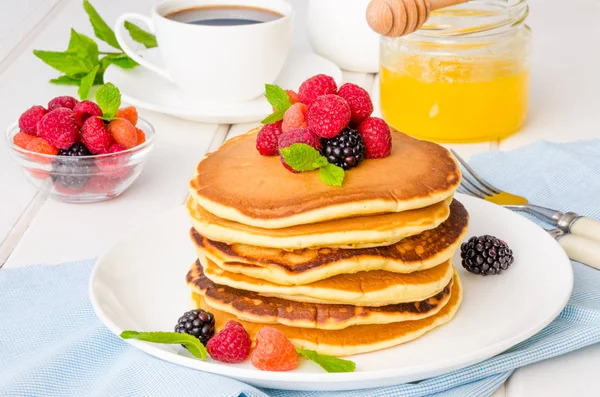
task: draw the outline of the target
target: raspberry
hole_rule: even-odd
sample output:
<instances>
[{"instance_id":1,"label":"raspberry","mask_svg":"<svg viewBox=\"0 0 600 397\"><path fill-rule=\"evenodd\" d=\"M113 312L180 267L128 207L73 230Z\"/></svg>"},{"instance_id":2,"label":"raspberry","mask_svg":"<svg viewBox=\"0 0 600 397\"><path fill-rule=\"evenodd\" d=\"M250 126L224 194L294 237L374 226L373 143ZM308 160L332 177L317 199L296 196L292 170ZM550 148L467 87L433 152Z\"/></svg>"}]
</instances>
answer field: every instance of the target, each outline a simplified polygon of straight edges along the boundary
<instances>
[{"instance_id":1,"label":"raspberry","mask_svg":"<svg viewBox=\"0 0 600 397\"><path fill-rule=\"evenodd\" d=\"M120 144L129 149L137 145L137 133L136 129L128 120L124 119L115 119L108 124L107 128L112 137L115 142Z\"/></svg>"},{"instance_id":2,"label":"raspberry","mask_svg":"<svg viewBox=\"0 0 600 397\"><path fill-rule=\"evenodd\" d=\"M18 132L13 138L13 143L17 146L21 148L25 149L28 143L32 140L36 138L35 136L22 132Z\"/></svg>"},{"instance_id":3,"label":"raspberry","mask_svg":"<svg viewBox=\"0 0 600 397\"><path fill-rule=\"evenodd\" d=\"M290 166L286 163L283 157L284 156L280 156L280 161L283 166L289 171L293 173L297 173L299 172L295 170Z\"/></svg>"},{"instance_id":4,"label":"raspberry","mask_svg":"<svg viewBox=\"0 0 600 397\"><path fill-rule=\"evenodd\" d=\"M302 103L297 103L293 105L285 112L283 120L282 129L284 132L289 131L295 129L303 129L308 128L305 117L307 110L307 106Z\"/></svg>"},{"instance_id":5,"label":"raspberry","mask_svg":"<svg viewBox=\"0 0 600 397\"><path fill-rule=\"evenodd\" d=\"M133 106L127 106L129 107L120 108L116 113L116 117L125 119L131 123L134 127L136 125L138 120L138 116L137 109Z\"/></svg>"},{"instance_id":6,"label":"raspberry","mask_svg":"<svg viewBox=\"0 0 600 397\"><path fill-rule=\"evenodd\" d=\"M337 95L345 99L350 106L351 114L351 121L357 125L370 116L373 111L373 104L367 91L356 85L351 83L343 84L338 91Z\"/></svg>"},{"instance_id":7,"label":"raspberry","mask_svg":"<svg viewBox=\"0 0 600 397\"><path fill-rule=\"evenodd\" d=\"M297 368L298 364L298 355L293 345L285 336L282 332L274 328L266 326L260 329L257 335L256 344L251 356L251 361L254 366L260 370L275 371L288 371Z\"/></svg>"},{"instance_id":8,"label":"raspberry","mask_svg":"<svg viewBox=\"0 0 600 397\"><path fill-rule=\"evenodd\" d=\"M46 109L41 106L33 106L23 113L20 117L18 122L20 130L25 133L32 135L38 135L37 130L37 125L39 122L48 112Z\"/></svg>"},{"instance_id":9,"label":"raspberry","mask_svg":"<svg viewBox=\"0 0 600 397\"><path fill-rule=\"evenodd\" d=\"M291 90L285 90L289 97L292 104L292 105L297 103L301 102L299 97L297 93L295 91Z\"/></svg>"},{"instance_id":10,"label":"raspberry","mask_svg":"<svg viewBox=\"0 0 600 397\"><path fill-rule=\"evenodd\" d=\"M146 141L146 136L143 130L136 128L137 136L137 145L140 145Z\"/></svg>"},{"instance_id":11,"label":"raspberry","mask_svg":"<svg viewBox=\"0 0 600 397\"><path fill-rule=\"evenodd\" d=\"M38 134L40 137L45 139L53 146L60 149L67 149L78 139L79 130L75 122L73 111L66 108L59 108L47 113L38 124Z\"/></svg>"},{"instance_id":12,"label":"raspberry","mask_svg":"<svg viewBox=\"0 0 600 397\"><path fill-rule=\"evenodd\" d=\"M317 136L308 129L297 129L282 133L278 141L278 150L288 147L296 143L302 143L307 144L319 151L321 150L321 141L318 136Z\"/></svg>"},{"instance_id":13,"label":"raspberry","mask_svg":"<svg viewBox=\"0 0 600 397\"><path fill-rule=\"evenodd\" d=\"M301 84L298 93L299 99L304 103L308 105L312 104L319 96L330 94L335 94L337 90L337 86L334 79L331 77L323 74L319 74L310 78Z\"/></svg>"},{"instance_id":14,"label":"raspberry","mask_svg":"<svg viewBox=\"0 0 600 397\"><path fill-rule=\"evenodd\" d=\"M75 116L75 120L78 126L81 128L85 122L89 117L96 116L101 116L103 115L101 110L97 104L89 100L85 100L76 104L73 110Z\"/></svg>"},{"instance_id":15,"label":"raspberry","mask_svg":"<svg viewBox=\"0 0 600 397\"><path fill-rule=\"evenodd\" d=\"M47 155L51 155L54 156L58 154L58 149L53 146L46 140L38 137L31 140L27 145L25 149L29 151ZM54 160L51 158L46 158L41 156L29 155L27 156L40 163L47 164L52 162Z\"/></svg>"},{"instance_id":16,"label":"raspberry","mask_svg":"<svg viewBox=\"0 0 600 397\"><path fill-rule=\"evenodd\" d=\"M311 104L307 112L306 117L309 128L316 134L324 138L331 138L337 135L348 126L351 116L351 111L347 102L342 98L336 95L325 95L320 97Z\"/></svg>"},{"instance_id":17,"label":"raspberry","mask_svg":"<svg viewBox=\"0 0 600 397\"><path fill-rule=\"evenodd\" d=\"M83 144L87 146L91 153L96 154L105 154L112 141L111 135L108 131L103 121L96 117L91 117L86 120L81 131L81 139Z\"/></svg>"},{"instance_id":18,"label":"raspberry","mask_svg":"<svg viewBox=\"0 0 600 397\"><path fill-rule=\"evenodd\" d=\"M103 171L104 174L111 177L121 177L125 174L124 170L127 170L126 165L129 156L123 155L115 155L113 156L104 156L101 158L96 159L95 163L98 168ZM125 147L117 143L112 143L104 154L112 154L121 152L127 149Z\"/></svg>"},{"instance_id":19,"label":"raspberry","mask_svg":"<svg viewBox=\"0 0 600 397\"><path fill-rule=\"evenodd\" d=\"M366 158L372 158L370 159L387 157L390 153L392 144L391 133L389 127L385 121L379 118L373 117L367 117L358 127L358 131L362 137L366 150Z\"/></svg>"},{"instance_id":20,"label":"raspberry","mask_svg":"<svg viewBox=\"0 0 600 397\"><path fill-rule=\"evenodd\" d=\"M73 110L73 108L77 105L78 101L78 100L70 96L60 96L52 99L48 104L48 110L51 111L60 108L67 108Z\"/></svg>"},{"instance_id":21,"label":"raspberry","mask_svg":"<svg viewBox=\"0 0 600 397\"><path fill-rule=\"evenodd\" d=\"M91 175L85 185L85 191L96 194L104 194L109 193L118 186L119 180L108 177L101 175Z\"/></svg>"},{"instance_id":22,"label":"raspberry","mask_svg":"<svg viewBox=\"0 0 600 397\"><path fill-rule=\"evenodd\" d=\"M115 153L123 151L127 149L127 148L122 145L118 143L112 143L108 148L106 152L107 154L110 153Z\"/></svg>"},{"instance_id":23,"label":"raspberry","mask_svg":"<svg viewBox=\"0 0 600 397\"><path fill-rule=\"evenodd\" d=\"M278 154L278 140L282 133L282 121L278 122L264 125L258 134L256 142L256 147L260 154L264 156L272 156Z\"/></svg>"},{"instance_id":24,"label":"raspberry","mask_svg":"<svg viewBox=\"0 0 600 397\"><path fill-rule=\"evenodd\" d=\"M221 331L212 337L206 345L207 350L211 357L218 361L228 363L238 363L243 361L249 356L252 342L248 333L239 322L230 320Z\"/></svg>"}]
</instances>

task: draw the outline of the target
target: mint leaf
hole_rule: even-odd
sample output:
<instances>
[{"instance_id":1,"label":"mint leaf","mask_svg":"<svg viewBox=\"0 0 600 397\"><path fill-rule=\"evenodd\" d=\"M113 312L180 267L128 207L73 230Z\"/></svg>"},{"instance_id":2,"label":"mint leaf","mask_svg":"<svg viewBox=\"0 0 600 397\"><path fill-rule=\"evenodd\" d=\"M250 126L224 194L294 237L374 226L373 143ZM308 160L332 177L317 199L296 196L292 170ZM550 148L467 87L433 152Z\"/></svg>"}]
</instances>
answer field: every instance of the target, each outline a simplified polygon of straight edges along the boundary
<instances>
[{"instance_id":1,"label":"mint leaf","mask_svg":"<svg viewBox=\"0 0 600 397\"><path fill-rule=\"evenodd\" d=\"M80 82L80 79L63 75L57 78L49 80L50 83L58 85L72 85L79 86Z\"/></svg>"},{"instance_id":2,"label":"mint leaf","mask_svg":"<svg viewBox=\"0 0 600 397\"><path fill-rule=\"evenodd\" d=\"M265 96L271 105L278 111L284 111L291 107L291 102L288 94L280 87L276 85L269 84L265 84Z\"/></svg>"},{"instance_id":3,"label":"mint leaf","mask_svg":"<svg viewBox=\"0 0 600 397\"><path fill-rule=\"evenodd\" d=\"M341 359L331 356L326 355L322 355L313 350L301 349L296 348L297 353L314 362L321 366L323 369L329 373L342 372L355 372L356 365L353 361Z\"/></svg>"},{"instance_id":4,"label":"mint leaf","mask_svg":"<svg viewBox=\"0 0 600 397\"><path fill-rule=\"evenodd\" d=\"M95 78L100 65L96 65L87 75L82 78L80 82L80 86L78 90L78 94L81 100L85 100L88 96L91 89L94 84Z\"/></svg>"},{"instance_id":5,"label":"mint leaf","mask_svg":"<svg viewBox=\"0 0 600 397\"><path fill-rule=\"evenodd\" d=\"M96 93L96 101L98 105L102 111L104 119L109 120L113 118L119 107L121 103L121 95L119 90L111 83L107 83L100 87Z\"/></svg>"},{"instance_id":6,"label":"mint leaf","mask_svg":"<svg viewBox=\"0 0 600 397\"><path fill-rule=\"evenodd\" d=\"M343 169L333 164L328 164L319 169L319 176L322 181L326 184L330 186L338 186L336 187L342 186L345 177L345 173Z\"/></svg>"},{"instance_id":7,"label":"mint leaf","mask_svg":"<svg viewBox=\"0 0 600 397\"><path fill-rule=\"evenodd\" d=\"M74 76L87 74L95 66L92 61L85 57L81 57L80 54L68 51L64 52L58 52L38 50L34 50L33 53L45 63L68 76Z\"/></svg>"},{"instance_id":8,"label":"mint leaf","mask_svg":"<svg viewBox=\"0 0 600 397\"><path fill-rule=\"evenodd\" d=\"M68 48L68 52L77 54L83 58L87 58L90 62L94 64L98 63L98 46L92 39L85 35L81 34L77 32L73 29L71 29L71 34Z\"/></svg>"},{"instance_id":9,"label":"mint leaf","mask_svg":"<svg viewBox=\"0 0 600 397\"><path fill-rule=\"evenodd\" d=\"M320 167L319 159L322 157L318 151L309 145L300 143L296 143L288 147L281 149L281 153L286 163L296 171L302 172L305 171L311 171Z\"/></svg>"},{"instance_id":10,"label":"mint leaf","mask_svg":"<svg viewBox=\"0 0 600 397\"><path fill-rule=\"evenodd\" d=\"M323 156L322 156L316 160L313 164L314 165L314 169L323 167L328 165L329 163L327 159Z\"/></svg>"},{"instance_id":11,"label":"mint leaf","mask_svg":"<svg viewBox=\"0 0 600 397\"><path fill-rule=\"evenodd\" d=\"M84 0L83 5L84 8L89 17L90 22L92 25L95 34L97 38L105 42L111 46L120 50L121 48L117 41L115 34L109 26L102 18L88 0Z\"/></svg>"},{"instance_id":12,"label":"mint leaf","mask_svg":"<svg viewBox=\"0 0 600 397\"><path fill-rule=\"evenodd\" d=\"M155 35L144 30L138 26L128 21L124 21L124 25L133 40L143 45L147 48L153 48L158 46L157 41Z\"/></svg>"},{"instance_id":13,"label":"mint leaf","mask_svg":"<svg viewBox=\"0 0 600 397\"><path fill-rule=\"evenodd\" d=\"M124 69L130 69L135 68L138 64L126 54L109 54L104 57L100 61L103 69L107 69L108 65L113 64Z\"/></svg>"},{"instance_id":14,"label":"mint leaf","mask_svg":"<svg viewBox=\"0 0 600 397\"><path fill-rule=\"evenodd\" d=\"M261 123L264 124L271 124L279 121L284 119L283 118L285 113L285 111L276 111L264 119L263 119Z\"/></svg>"},{"instance_id":15,"label":"mint leaf","mask_svg":"<svg viewBox=\"0 0 600 397\"><path fill-rule=\"evenodd\" d=\"M121 332L120 337L124 339L135 339L153 343L170 344L181 344L185 346L192 355L204 361L207 357L207 351L205 347L198 338L188 334L175 332L140 332L129 330Z\"/></svg>"}]
</instances>

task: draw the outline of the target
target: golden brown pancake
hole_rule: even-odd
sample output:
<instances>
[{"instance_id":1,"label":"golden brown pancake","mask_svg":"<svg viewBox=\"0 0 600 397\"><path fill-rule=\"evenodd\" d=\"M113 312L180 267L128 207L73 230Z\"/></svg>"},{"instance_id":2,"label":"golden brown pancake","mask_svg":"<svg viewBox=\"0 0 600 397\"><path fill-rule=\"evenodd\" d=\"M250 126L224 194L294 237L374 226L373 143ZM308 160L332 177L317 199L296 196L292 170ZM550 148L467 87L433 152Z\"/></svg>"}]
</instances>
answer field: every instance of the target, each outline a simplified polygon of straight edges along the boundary
<instances>
[{"instance_id":1,"label":"golden brown pancake","mask_svg":"<svg viewBox=\"0 0 600 397\"><path fill-rule=\"evenodd\" d=\"M378 307L357 306L336 304L317 304L296 302L270 297L266 297L254 292L236 289L214 283L204 275L202 267L195 264L185 277L189 287L195 292L202 295L207 304L211 307L231 314L242 320L266 324L280 324L303 328L314 328L332 330L345 328L352 325L385 324L393 322L418 320L436 314L448 301L450 297L451 282L439 293L425 300Z\"/></svg>"},{"instance_id":2,"label":"golden brown pancake","mask_svg":"<svg viewBox=\"0 0 600 397\"><path fill-rule=\"evenodd\" d=\"M278 329L298 348L314 350L321 354L337 356L346 356L374 351L398 345L415 339L423 335L427 332L448 322L454 317L462 300L462 289L459 277L455 273L449 301L438 313L420 320L371 325L357 325L338 330L326 330L292 327L276 324L269 324L268 326ZM228 320L240 321L254 340L258 332L264 325L240 320L228 313L213 308L206 304L201 295L193 293L192 297L194 306L210 311L215 317L217 331L221 330Z\"/></svg>"},{"instance_id":3,"label":"golden brown pancake","mask_svg":"<svg viewBox=\"0 0 600 397\"><path fill-rule=\"evenodd\" d=\"M450 213L449 207L452 197L426 207L400 212L332 220L319 223L301 225L278 229L265 229L246 225L217 217L198 205L190 198L187 202L186 207L193 226L200 234L212 240L228 243L239 243L248 245L289 250L305 248L324 247L359 248L390 245L406 237L418 234L438 226L447 219Z\"/></svg>"},{"instance_id":4,"label":"golden brown pancake","mask_svg":"<svg viewBox=\"0 0 600 397\"><path fill-rule=\"evenodd\" d=\"M450 260L430 269L406 274L388 272L379 270L349 274L341 274L330 278L299 286L280 285L267 281L225 271L206 258L199 258L204 272L205 276L216 284L228 286L232 288L257 292L264 296L272 296L294 301L331 304L347 304L359 306L379 306L423 300L441 292L450 281L453 274L453 267Z\"/></svg>"},{"instance_id":5,"label":"golden brown pancake","mask_svg":"<svg viewBox=\"0 0 600 397\"><path fill-rule=\"evenodd\" d=\"M284 285L301 285L325 279L340 274L374 270L383 270L392 272L405 273L429 269L451 258L457 250L467 231L468 213L460 202L454 200L450 206L450 217L438 227L404 239L392 245L380 247L356 249L324 248L288 251L279 249L251 246L243 244L228 244L210 240L202 236L192 228L190 234L199 251L199 256L206 256L223 269L229 272L238 273Z\"/></svg>"},{"instance_id":6,"label":"golden brown pancake","mask_svg":"<svg viewBox=\"0 0 600 397\"><path fill-rule=\"evenodd\" d=\"M196 174L189 184L190 195L199 205L220 218L260 228L282 228L356 216L405 211L428 206L440 202L453 195L460 182L460 169L453 157L445 148L434 143L418 140L396 131L392 130L392 150L390 156L382 159L369 159L347 173L342 187L333 187L326 185L319 179L318 172L291 173L282 167L278 156L261 156L256 149L257 128L241 136L228 140L216 151L207 155L197 166Z\"/></svg>"}]
</instances>

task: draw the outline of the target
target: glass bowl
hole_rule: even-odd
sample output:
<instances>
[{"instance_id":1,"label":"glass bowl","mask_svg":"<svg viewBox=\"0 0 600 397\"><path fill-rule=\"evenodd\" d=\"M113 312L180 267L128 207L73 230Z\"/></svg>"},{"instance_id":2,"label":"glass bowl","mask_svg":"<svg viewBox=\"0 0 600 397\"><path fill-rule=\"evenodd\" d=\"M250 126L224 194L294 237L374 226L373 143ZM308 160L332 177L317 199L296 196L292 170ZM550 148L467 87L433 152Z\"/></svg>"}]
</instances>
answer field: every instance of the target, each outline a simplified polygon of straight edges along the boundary
<instances>
[{"instance_id":1,"label":"glass bowl","mask_svg":"<svg viewBox=\"0 0 600 397\"><path fill-rule=\"evenodd\" d=\"M19 131L18 123L13 124L7 129L5 137L11 156L21 167L26 178L40 191L59 201L74 203L85 203L105 201L120 195L132 184L141 173L145 162L153 146L155 134L154 128L147 120L139 118L136 127L142 130L146 136L145 142L133 148L117 153L76 157L45 155L26 150L13 144L13 138Z\"/></svg>"}]
</instances>

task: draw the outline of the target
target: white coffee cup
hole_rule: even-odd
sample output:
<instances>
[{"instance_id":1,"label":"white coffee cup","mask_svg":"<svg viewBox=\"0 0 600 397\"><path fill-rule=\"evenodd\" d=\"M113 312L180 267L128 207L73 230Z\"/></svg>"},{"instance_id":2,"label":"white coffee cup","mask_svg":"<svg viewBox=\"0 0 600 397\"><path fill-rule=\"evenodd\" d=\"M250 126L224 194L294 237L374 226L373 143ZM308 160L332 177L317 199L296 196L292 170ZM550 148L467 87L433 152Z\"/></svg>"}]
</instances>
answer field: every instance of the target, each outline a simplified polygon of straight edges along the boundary
<instances>
[{"instance_id":1,"label":"white coffee cup","mask_svg":"<svg viewBox=\"0 0 600 397\"><path fill-rule=\"evenodd\" d=\"M142 66L175 83L191 98L229 102L247 101L263 94L265 84L273 83L283 67L291 44L294 12L290 4L283 0L168 0L153 6L150 17L134 13L127 13L120 16L116 22L115 29L117 40L125 53ZM203 6L244 6L264 9L276 12L283 17L271 21L247 25L219 26L196 25L175 21L164 16L176 11ZM150 62L139 55L129 46L123 35L123 25L126 20L133 22L141 21L155 34L165 67L159 66Z\"/></svg>"}]
</instances>

